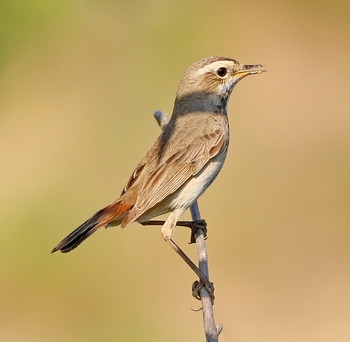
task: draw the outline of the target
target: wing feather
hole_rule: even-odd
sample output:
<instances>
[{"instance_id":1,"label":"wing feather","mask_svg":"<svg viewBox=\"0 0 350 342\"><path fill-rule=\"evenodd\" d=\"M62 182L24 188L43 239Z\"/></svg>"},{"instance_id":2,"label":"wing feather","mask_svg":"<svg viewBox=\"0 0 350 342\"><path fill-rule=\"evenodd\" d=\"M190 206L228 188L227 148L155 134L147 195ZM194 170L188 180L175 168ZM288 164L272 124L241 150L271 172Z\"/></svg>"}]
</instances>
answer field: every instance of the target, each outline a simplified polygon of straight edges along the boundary
<instances>
[{"instance_id":1,"label":"wing feather","mask_svg":"<svg viewBox=\"0 0 350 342\"><path fill-rule=\"evenodd\" d=\"M177 190L189 179L199 173L208 162L219 153L227 141L227 124L221 120L217 120L214 116L209 116L204 120L195 119L192 126L188 124L188 118L187 118L185 127L181 127L181 123L176 123L179 127L176 128L168 126L169 131L164 131L155 144L148 153L135 170L123 192L132 191L137 192L137 198L135 204L123 221L124 225L135 220L146 211L159 203Z\"/></svg>"}]
</instances>

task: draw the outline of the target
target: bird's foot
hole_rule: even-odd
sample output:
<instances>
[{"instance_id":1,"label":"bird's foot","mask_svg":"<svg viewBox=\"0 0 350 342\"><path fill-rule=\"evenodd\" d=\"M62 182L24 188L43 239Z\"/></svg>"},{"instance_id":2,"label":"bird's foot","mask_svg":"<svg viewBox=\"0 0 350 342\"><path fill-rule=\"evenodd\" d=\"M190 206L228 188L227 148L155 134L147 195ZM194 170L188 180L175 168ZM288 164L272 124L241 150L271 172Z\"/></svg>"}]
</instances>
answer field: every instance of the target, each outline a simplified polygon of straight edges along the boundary
<instances>
[{"instance_id":1,"label":"bird's foot","mask_svg":"<svg viewBox=\"0 0 350 342\"><path fill-rule=\"evenodd\" d=\"M195 281L192 286L192 294L196 299L201 300L201 296L200 292L203 287L206 289L211 299L212 304L214 304L215 295L214 294L214 287L213 283L209 281L205 282L204 283L201 279L200 281Z\"/></svg>"},{"instance_id":2,"label":"bird's foot","mask_svg":"<svg viewBox=\"0 0 350 342\"><path fill-rule=\"evenodd\" d=\"M190 241L189 243L191 244L196 242L196 240L195 238L198 231L198 230L202 230L204 233L205 240L207 237L207 224L205 220L203 219L200 220L192 221L188 222L190 223L189 226L191 229L191 234Z\"/></svg>"}]
</instances>

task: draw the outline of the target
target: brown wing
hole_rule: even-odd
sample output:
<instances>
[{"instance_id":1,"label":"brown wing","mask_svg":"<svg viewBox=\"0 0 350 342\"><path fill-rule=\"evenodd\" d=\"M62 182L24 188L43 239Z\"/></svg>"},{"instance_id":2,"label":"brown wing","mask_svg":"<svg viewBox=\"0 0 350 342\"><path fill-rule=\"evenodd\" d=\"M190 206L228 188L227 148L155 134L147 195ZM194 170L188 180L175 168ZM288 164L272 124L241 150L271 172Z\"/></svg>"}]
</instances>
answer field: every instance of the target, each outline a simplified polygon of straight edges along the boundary
<instances>
[{"instance_id":1,"label":"brown wing","mask_svg":"<svg viewBox=\"0 0 350 342\"><path fill-rule=\"evenodd\" d=\"M189 178L195 175L222 149L228 136L226 129L227 125L226 118L213 116L207 116L199 120L195 113L191 114L187 114L186 120L177 120L174 124L170 124L135 170L132 175L122 193L127 195L132 193L136 198L135 204L126 217L123 222L123 226L135 220L146 211L159 203L182 186Z\"/></svg>"}]
</instances>

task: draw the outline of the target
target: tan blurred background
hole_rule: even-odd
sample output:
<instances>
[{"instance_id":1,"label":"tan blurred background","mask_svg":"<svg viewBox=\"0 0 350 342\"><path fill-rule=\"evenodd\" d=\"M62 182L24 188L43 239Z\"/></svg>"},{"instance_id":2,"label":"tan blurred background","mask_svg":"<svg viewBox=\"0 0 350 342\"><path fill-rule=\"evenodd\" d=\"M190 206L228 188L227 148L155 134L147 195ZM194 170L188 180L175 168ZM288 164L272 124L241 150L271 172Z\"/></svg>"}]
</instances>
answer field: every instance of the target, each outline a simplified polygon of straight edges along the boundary
<instances>
[{"instance_id":1,"label":"tan blurred background","mask_svg":"<svg viewBox=\"0 0 350 342\"><path fill-rule=\"evenodd\" d=\"M220 341L303 342L350 341L350 270L349 197L350 147L349 82L350 76L349 1L181 1L79 1L57 0L9 1L0 2L0 215L0 341L204 341L201 313L189 311L200 304L191 297L190 288L196 277L162 240L159 229L132 224L124 230L117 228L99 232L71 254L50 254L52 247L98 209L116 198L137 163L160 133L151 113L157 108L171 112L177 84L189 64L205 56L220 55L236 58L241 62L267 64L269 71L261 76L244 79L235 90L229 107L232 139L228 158L221 175L200 201L201 213L210 226L208 244L211 274L216 287L215 320L225 326ZM192 258L196 258L195 246L187 244L189 232L178 228L175 238Z\"/></svg>"}]
</instances>

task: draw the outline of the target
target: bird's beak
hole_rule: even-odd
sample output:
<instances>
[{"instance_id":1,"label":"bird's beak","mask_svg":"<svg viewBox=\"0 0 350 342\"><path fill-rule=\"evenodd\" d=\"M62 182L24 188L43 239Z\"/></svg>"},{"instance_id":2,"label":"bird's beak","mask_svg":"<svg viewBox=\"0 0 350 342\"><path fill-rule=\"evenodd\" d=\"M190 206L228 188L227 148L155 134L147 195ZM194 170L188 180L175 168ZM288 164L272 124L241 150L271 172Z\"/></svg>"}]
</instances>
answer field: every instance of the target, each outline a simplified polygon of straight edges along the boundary
<instances>
[{"instance_id":1,"label":"bird's beak","mask_svg":"<svg viewBox=\"0 0 350 342\"><path fill-rule=\"evenodd\" d=\"M240 80L241 79L249 75L254 75L262 73L267 71L266 68L266 66L262 65L247 65L241 64L239 70L233 73L233 76L237 76Z\"/></svg>"}]
</instances>

